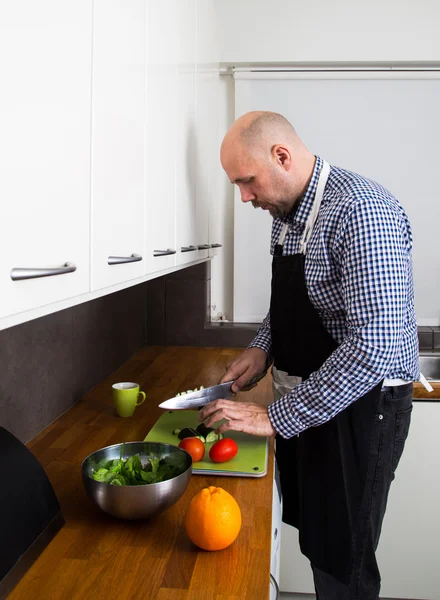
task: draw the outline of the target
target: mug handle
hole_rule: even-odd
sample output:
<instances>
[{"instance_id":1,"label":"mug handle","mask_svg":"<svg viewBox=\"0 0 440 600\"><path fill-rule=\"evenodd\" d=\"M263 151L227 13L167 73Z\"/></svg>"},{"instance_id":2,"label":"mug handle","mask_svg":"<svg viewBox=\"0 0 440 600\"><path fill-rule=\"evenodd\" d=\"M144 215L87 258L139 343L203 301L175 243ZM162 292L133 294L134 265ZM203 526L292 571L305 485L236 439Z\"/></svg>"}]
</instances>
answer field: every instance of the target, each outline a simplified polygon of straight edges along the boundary
<instances>
[{"instance_id":1,"label":"mug handle","mask_svg":"<svg viewBox=\"0 0 440 600\"><path fill-rule=\"evenodd\" d=\"M137 402L136 405L137 406L141 405L145 400L146 399L146 395L143 391L139 391L138 397L141 396L143 396L143 400L142 398L141 402Z\"/></svg>"}]
</instances>

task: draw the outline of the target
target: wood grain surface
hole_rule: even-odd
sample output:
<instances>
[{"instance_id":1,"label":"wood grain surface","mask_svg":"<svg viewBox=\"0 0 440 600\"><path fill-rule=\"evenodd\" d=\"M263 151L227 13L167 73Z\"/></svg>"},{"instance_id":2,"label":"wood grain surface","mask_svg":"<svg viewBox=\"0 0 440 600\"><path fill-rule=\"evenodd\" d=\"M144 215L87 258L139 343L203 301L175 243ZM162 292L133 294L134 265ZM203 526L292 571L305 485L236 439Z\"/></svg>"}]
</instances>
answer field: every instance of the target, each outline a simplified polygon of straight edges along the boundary
<instances>
[{"instance_id":1,"label":"wood grain surface","mask_svg":"<svg viewBox=\"0 0 440 600\"><path fill-rule=\"evenodd\" d=\"M57 495L67 523L9 596L7 600L139 600L267 600L269 596L273 464L273 444L271 440L268 475L259 479L193 475L189 486L182 498L171 508L151 520L134 522L115 519L102 512L86 495L81 479L80 466L83 459L97 449L119 442L142 440L162 413L157 404L181 391L216 384L227 364L241 352L237 349L214 349L187 347L145 347L27 445L45 468ZM234 496L242 510L243 526L238 538L230 547L220 552L199 551L188 539L183 524L189 502L198 491L209 485L222 487ZM120 418L115 414L111 397L111 385L119 381L136 381L147 394L147 399L130 418ZM255 389L241 396L241 400L257 401L266 404L271 401L270 378L269 374Z\"/></svg>"},{"instance_id":2,"label":"wood grain surface","mask_svg":"<svg viewBox=\"0 0 440 600\"><path fill-rule=\"evenodd\" d=\"M433 388L434 388L432 392L428 392L421 383L414 383L414 387L413 396L414 399L423 399L423 401L440 401L440 382L430 382Z\"/></svg>"}]
</instances>

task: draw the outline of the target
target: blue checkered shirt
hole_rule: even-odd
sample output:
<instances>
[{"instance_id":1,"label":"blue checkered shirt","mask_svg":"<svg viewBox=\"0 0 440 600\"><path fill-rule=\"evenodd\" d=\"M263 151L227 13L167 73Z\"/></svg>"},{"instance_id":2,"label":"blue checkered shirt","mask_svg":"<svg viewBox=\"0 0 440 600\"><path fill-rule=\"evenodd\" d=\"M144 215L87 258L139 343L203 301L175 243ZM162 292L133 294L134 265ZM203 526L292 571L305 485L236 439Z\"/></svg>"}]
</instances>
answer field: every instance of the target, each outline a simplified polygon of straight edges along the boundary
<instances>
[{"instance_id":1,"label":"blue checkered shirt","mask_svg":"<svg viewBox=\"0 0 440 600\"><path fill-rule=\"evenodd\" d=\"M394 197L380 185L357 174L332 166L318 216L306 253L305 275L309 297L327 330L339 344L321 368L287 394L269 406L269 417L275 429L286 439L310 427L317 426L329 420L384 379L419 380L417 323L415 318L411 252L412 248L412 234L409 221L402 207ZM271 255L278 240L284 223L289 222L289 229L285 239L283 255L299 253L299 242L312 206L323 161L318 156L311 181L295 213L283 219L274 219L271 238ZM262 349L271 354L270 314L268 314L250 346Z\"/></svg>"}]
</instances>

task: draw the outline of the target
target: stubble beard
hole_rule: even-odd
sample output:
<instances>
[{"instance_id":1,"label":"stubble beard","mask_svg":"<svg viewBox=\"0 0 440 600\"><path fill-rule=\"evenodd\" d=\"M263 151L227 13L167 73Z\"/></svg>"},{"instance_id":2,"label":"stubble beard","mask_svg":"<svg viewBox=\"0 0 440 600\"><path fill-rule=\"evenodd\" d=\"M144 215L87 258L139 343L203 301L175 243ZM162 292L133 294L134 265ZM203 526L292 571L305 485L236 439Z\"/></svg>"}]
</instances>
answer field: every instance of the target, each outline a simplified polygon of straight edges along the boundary
<instances>
[{"instance_id":1,"label":"stubble beard","mask_svg":"<svg viewBox=\"0 0 440 600\"><path fill-rule=\"evenodd\" d=\"M281 206L269 205L267 210L273 218L280 218L278 219L285 218L291 212L292 208L288 205L287 201L281 201ZM261 208L261 204L252 200L252 204L255 209Z\"/></svg>"}]
</instances>

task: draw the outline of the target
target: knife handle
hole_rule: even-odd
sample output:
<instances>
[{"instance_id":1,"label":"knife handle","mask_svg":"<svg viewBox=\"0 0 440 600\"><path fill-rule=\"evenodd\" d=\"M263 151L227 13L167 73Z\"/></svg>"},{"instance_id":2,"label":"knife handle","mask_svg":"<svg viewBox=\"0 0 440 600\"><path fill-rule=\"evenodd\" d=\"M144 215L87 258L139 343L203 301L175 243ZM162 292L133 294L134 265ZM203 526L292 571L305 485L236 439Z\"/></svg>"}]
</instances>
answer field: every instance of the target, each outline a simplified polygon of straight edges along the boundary
<instances>
[{"instance_id":1,"label":"knife handle","mask_svg":"<svg viewBox=\"0 0 440 600\"><path fill-rule=\"evenodd\" d=\"M267 372L267 369L260 374L252 378L241 390L242 391L248 391L254 388L258 382L264 378Z\"/></svg>"}]
</instances>

